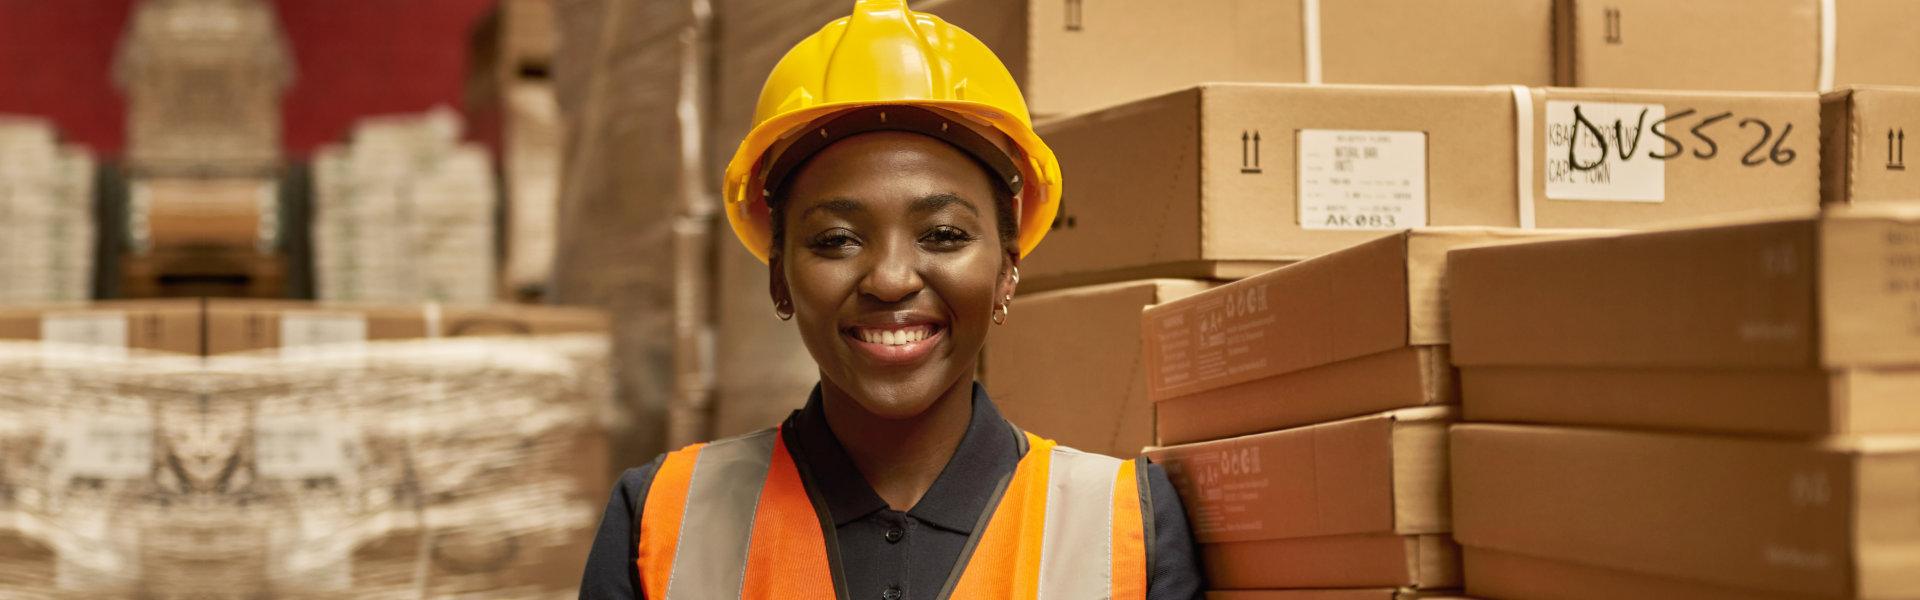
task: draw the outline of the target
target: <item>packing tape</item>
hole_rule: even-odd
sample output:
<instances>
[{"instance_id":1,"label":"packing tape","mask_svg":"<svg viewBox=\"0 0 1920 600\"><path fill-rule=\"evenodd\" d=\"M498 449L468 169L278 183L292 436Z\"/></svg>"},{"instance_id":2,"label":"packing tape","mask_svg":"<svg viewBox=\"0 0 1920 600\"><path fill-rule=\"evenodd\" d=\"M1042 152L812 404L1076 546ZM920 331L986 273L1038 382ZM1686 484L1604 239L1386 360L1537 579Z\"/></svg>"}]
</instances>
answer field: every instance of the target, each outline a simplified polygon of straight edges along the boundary
<instances>
[{"instance_id":1,"label":"packing tape","mask_svg":"<svg viewBox=\"0 0 1920 600\"><path fill-rule=\"evenodd\" d=\"M1323 84L1321 48L1320 9L1320 0L1302 0L1302 17L1305 76L1305 84Z\"/></svg>"},{"instance_id":2,"label":"packing tape","mask_svg":"<svg viewBox=\"0 0 1920 600\"><path fill-rule=\"evenodd\" d=\"M1534 123L1532 98L1529 87L1513 84L1515 116L1515 145L1517 174L1516 178L1519 219L1519 228L1526 229L1535 229L1535 202L1533 180L1534 173L1532 141Z\"/></svg>"},{"instance_id":3,"label":"packing tape","mask_svg":"<svg viewBox=\"0 0 1920 600\"><path fill-rule=\"evenodd\" d=\"M423 308L423 319L425 326L425 337L430 338L438 338L443 336L443 318L441 306L437 301L429 301Z\"/></svg>"},{"instance_id":4,"label":"packing tape","mask_svg":"<svg viewBox=\"0 0 1920 600\"><path fill-rule=\"evenodd\" d=\"M1836 47L1837 41L1836 0L1820 0L1820 12L1819 53L1817 77L1817 90L1822 93L1833 90Z\"/></svg>"}]
</instances>

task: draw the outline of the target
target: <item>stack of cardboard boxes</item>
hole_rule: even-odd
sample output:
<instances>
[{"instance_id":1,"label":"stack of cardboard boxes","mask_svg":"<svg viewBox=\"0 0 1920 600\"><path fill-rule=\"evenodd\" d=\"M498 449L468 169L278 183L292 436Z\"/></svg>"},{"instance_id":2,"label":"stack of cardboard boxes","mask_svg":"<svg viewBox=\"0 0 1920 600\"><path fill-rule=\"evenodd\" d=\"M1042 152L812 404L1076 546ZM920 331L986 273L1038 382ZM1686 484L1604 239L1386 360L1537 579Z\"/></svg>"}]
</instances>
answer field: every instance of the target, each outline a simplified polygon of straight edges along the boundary
<instances>
[{"instance_id":1,"label":"stack of cardboard boxes","mask_svg":"<svg viewBox=\"0 0 1920 600\"><path fill-rule=\"evenodd\" d=\"M1145 310L1142 315L1149 391L1158 413L1159 447L1146 453L1168 471L1187 508L1210 587L1225 590L1372 589L1373 598L1460 588L1463 584L1449 510L1447 427L1458 418L1458 386L1449 360L1445 273L1447 250L1468 245L1509 243L1580 232L1479 228L1431 228L1394 234Z\"/></svg>"},{"instance_id":2,"label":"stack of cardboard boxes","mask_svg":"<svg viewBox=\"0 0 1920 600\"><path fill-rule=\"evenodd\" d=\"M92 296L95 236L93 205L94 161L85 149L59 143L52 125L42 120L0 115L0 302L52 302L84 300Z\"/></svg>"},{"instance_id":3,"label":"stack of cardboard boxes","mask_svg":"<svg viewBox=\"0 0 1920 600\"><path fill-rule=\"evenodd\" d=\"M1142 370L1139 354L1117 343L1137 334L1134 325L1089 309L1123 291L1101 285L1143 278L1231 280L1370 240L1390 231L1432 226L1630 228L1699 219L1811 209L1819 204L1820 102L1816 94L1633 91L1557 88L1208 84L1055 121L1040 129L1060 158L1068 185L1061 211L1045 244L1022 264L1026 287L1059 290L1015 299L1022 311L989 340L984 380L1005 413L1023 427L1091 451L1131 456L1151 433L1150 419L1131 416L1147 405L1145 388L1114 383ZM1060 339L1098 339L1110 350L1076 355L1072 366L1058 364ZM1144 307L1184 295L1161 282L1136 305Z\"/></svg>"},{"instance_id":4,"label":"stack of cardboard boxes","mask_svg":"<svg viewBox=\"0 0 1920 600\"><path fill-rule=\"evenodd\" d=\"M1912 516L1920 512L1920 415L1911 402L1920 350L1913 313L1920 216L1913 205L1833 210L1820 217L1459 251L1451 256L1455 363L1460 367L1466 420L1452 432L1456 536L1464 546L1468 592L1495 598L1906 598L1920 590L1920 533Z\"/></svg>"},{"instance_id":5,"label":"stack of cardboard boxes","mask_svg":"<svg viewBox=\"0 0 1920 600\"><path fill-rule=\"evenodd\" d=\"M315 198L313 220L315 286L319 299L336 301L485 303L495 297L495 182L488 153L478 145L460 142L460 121L448 110L442 109L422 114L371 118L356 125L349 145L321 148L314 161Z\"/></svg>"}]
</instances>

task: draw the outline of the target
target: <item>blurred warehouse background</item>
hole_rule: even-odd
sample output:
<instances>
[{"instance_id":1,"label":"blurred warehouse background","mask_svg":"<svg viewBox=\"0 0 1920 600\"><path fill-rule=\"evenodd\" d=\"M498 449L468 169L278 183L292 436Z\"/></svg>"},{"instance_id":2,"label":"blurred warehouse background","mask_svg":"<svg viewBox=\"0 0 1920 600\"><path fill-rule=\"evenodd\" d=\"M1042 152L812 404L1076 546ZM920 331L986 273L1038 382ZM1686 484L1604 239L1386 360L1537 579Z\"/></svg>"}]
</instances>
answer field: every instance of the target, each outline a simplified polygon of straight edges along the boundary
<instances>
[{"instance_id":1,"label":"blurred warehouse background","mask_svg":"<svg viewBox=\"0 0 1920 600\"><path fill-rule=\"evenodd\" d=\"M853 0L0 0L0 597L571 597L611 481L666 449L770 427L803 403L819 374L795 332L773 315L765 266L738 244L720 210L721 172L748 129L765 75L792 45L850 9ZM1527 227L1583 228L1638 229L1781 209L1920 197L1920 182L1905 178L1903 120L1920 121L1920 90L1873 86L1920 86L1920 3L1891 0L920 0L911 4L971 31L1008 63L1071 183L1050 240L1025 265L1021 312L987 347L982 376L1006 415L1031 431L1088 450L1131 457L1158 443L1163 463L1191 459L1190 444L1316 425L1387 409L1461 403L1445 335L1398 324L1382 347L1298 359L1299 370L1380 354L1414 375L1401 396L1258 421L1231 394L1286 369L1175 390L1143 347L1141 309L1191 297L1254 312L1286 309L1229 282L1315 258L1412 226ZM1427 597L1464 586L1443 485L1435 487L1430 527L1302 525L1300 538L1360 536L1416 556L1373 554L1299 577L1262 568L1287 535L1198 533L1226 586L1373 589L1365 598ZM1568 176L1584 122L1602 160L1646 107L1677 161L1628 163L1653 137L1608 165L1621 181ZM1436 300L1400 290L1388 318L1353 319L1351 329L1275 329L1270 335L1324 351ZM1375 179L1302 180L1384 155L1400 157ZM1308 279L1301 311L1363 310L1324 300L1339 283ZM1719 597L1777 592L1730 566L1702 584L1750 586ZM1439 409L1398 418L1443 434L1461 415ZM1360 141L1328 136L1326 156L1307 154L1313 132L1394 132ZM1351 370L1313 390L1360 389L1385 379ZM1847 574L1831 587L1792 592L1865 598ZM1396 286L1446 258L1381 274ZM1369 251L1406 262L1416 251L1376 244ZM1387 283L1355 298L1395 296Z\"/></svg>"}]
</instances>

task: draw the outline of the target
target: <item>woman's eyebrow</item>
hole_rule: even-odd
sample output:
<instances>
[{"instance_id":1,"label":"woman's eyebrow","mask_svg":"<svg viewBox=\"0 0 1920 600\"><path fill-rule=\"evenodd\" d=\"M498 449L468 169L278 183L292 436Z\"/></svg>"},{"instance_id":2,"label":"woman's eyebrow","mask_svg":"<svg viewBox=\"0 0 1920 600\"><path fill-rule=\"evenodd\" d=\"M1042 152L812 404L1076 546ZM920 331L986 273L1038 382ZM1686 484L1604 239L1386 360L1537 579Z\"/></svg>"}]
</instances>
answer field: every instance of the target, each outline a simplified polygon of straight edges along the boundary
<instances>
[{"instance_id":1,"label":"woman's eyebrow","mask_svg":"<svg viewBox=\"0 0 1920 600\"><path fill-rule=\"evenodd\" d=\"M910 214L918 214L934 212L951 205L957 204L966 208L978 217L980 212L974 204L960 197L950 193L941 193L925 196L914 200L909 207Z\"/></svg>"},{"instance_id":2,"label":"woman's eyebrow","mask_svg":"<svg viewBox=\"0 0 1920 600\"><path fill-rule=\"evenodd\" d=\"M833 198L814 205L802 212L800 218L804 220L811 216L814 212L823 210L837 215L846 216L866 211L864 204L856 200L848 198Z\"/></svg>"}]
</instances>

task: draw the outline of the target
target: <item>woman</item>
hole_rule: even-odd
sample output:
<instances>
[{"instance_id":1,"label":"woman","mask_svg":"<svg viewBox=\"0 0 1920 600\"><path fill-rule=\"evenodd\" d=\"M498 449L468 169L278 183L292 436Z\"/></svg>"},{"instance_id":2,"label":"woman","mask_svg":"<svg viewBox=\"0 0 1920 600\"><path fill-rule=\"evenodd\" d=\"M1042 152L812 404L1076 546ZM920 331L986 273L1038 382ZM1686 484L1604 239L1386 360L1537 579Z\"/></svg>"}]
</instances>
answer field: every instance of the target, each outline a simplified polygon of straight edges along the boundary
<instances>
[{"instance_id":1,"label":"woman","mask_svg":"<svg viewBox=\"0 0 1920 600\"><path fill-rule=\"evenodd\" d=\"M609 502L583 581L582 598L1117 598L1196 598L1201 587L1192 542L1179 499L1159 466L1080 453L1020 431L1002 419L974 377L977 358L991 327L1009 317L1020 261L1044 236L1059 203L1059 165L1031 128L1022 97L1003 65L976 39L930 15L909 12L902 1L861 0L850 17L830 24L789 52L768 78L751 131L727 172L727 210L735 231L748 248L769 263L770 290L777 317L794 321L822 376L807 404L775 429L673 452L624 474Z\"/></svg>"}]
</instances>

